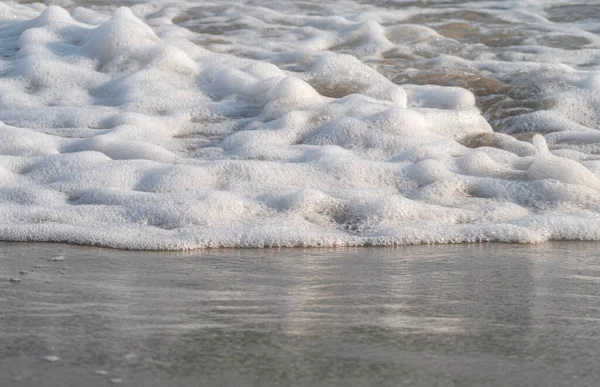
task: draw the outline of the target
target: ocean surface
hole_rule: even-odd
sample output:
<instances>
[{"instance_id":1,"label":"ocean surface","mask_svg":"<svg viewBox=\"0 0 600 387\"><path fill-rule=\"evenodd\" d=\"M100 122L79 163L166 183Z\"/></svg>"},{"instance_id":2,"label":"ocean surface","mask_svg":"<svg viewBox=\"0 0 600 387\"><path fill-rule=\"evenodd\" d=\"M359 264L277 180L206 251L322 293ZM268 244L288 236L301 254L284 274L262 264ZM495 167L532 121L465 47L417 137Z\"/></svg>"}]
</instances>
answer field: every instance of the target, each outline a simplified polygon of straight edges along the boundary
<instances>
[{"instance_id":1,"label":"ocean surface","mask_svg":"<svg viewBox=\"0 0 600 387\"><path fill-rule=\"evenodd\" d=\"M130 249L178 250L211 247L297 247L388 246L425 243L498 242L538 243L553 240L600 241L600 2L571 0L465 1L457 0L321 1L311 0L253 1L54 1L5 1L0 3L0 241L52 241Z\"/></svg>"}]
</instances>

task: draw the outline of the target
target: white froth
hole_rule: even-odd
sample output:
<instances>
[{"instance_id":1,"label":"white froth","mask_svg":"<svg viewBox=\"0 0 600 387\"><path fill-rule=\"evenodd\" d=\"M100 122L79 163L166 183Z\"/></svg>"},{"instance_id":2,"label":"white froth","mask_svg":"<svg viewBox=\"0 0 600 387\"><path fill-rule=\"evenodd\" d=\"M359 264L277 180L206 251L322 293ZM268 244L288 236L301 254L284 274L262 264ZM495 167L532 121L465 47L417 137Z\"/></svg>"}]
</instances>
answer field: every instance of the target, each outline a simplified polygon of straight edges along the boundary
<instances>
[{"instance_id":1,"label":"white froth","mask_svg":"<svg viewBox=\"0 0 600 387\"><path fill-rule=\"evenodd\" d=\"M600 39L586 20L547 24L555 6L531 1L523 8L497 2L405 7L402 2L388 9L366 2L344 2L345 6L305 2L311 13L287 0L268 9L248 3L180 2L139 2L130 8L110 5L95 7L64 2L59 6L0 3L0 240L69 242L132 249L189 249L211 247L351 246L494 241L536 243L552 239L600 240L600 134L600 96ZM538 32L513 30L494 31L515 42L509 45L485 35L504 23L535 23ZM463 43L474 27L460 20L470 17L479 25L482 42ZM471 91L452 83L454 79L467 79L473 71L479 74ZM493 110L484 116L479 108L504 104L510 109L504 117ZM400 85L390 80L404 76L421 83ZM481 87L500 91L481 100ZM430 71L425 78L409 78L424 69ZM501 121L503 133L494 132L491 125ZM496 99L507 87L510 100Z\"/></svg>"}]
</instances>

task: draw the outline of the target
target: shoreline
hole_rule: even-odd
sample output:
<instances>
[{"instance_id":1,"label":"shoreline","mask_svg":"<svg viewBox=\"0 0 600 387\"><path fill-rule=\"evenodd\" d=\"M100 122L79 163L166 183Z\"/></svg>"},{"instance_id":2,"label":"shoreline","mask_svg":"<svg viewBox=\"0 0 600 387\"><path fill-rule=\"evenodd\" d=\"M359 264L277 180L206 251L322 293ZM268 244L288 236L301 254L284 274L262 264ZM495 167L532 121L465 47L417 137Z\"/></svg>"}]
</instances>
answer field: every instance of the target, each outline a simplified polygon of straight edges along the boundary
<instances>
[{"instance_id":1,"label":"shoreline","mask_svg":"<svg viewBox=\"0 0 600 387\"><path fill-rule=\"evenodd\" d=\"M395 386L403 383L416 386L448 385L452 381L465 386L514 386L593 385L600 381L595 369L600 339L597 332L600 271L596 263L597 242L556 242L542 245L487 244L410 246L402 248L292 249L213 249L191 252L143 252L54 244L0 243L0 300L4 305L0 320L3 329L0 333L0 384L17 386L108 385L157 386L233 385L242 386ZM9 282L10 277L22 279L19 283Z\"/></svg>"},{"instance_id":2,"label":"shoreline","mask_svg":"<svg viewBox=\"0 0 600 387\"><path fill-rule=\"evenodd\" d=\"M83 244L57 241L22 241L0 240L0 249L7 244L23 245L27 247L30 245L53 245L78 248L103 249L117 251L160 253L194 253L206 251L225 251L246 250L250 251L257 250L287 250L291 251L298 250L333 250L370 249L393 249L414 248L434 246L477 246L496 245L519 246L544 246L552 244L600 244L600 240L567 240L559 239L539 242L505 242L493 241L471 242L454 242L442 243L438 242L428 243L414 243L387 245L365 244L366 245L318 246L274 246L254 247L255 246L234 247L224 246L212 247L213 246L184 249L142 249L113 247L106 245Z\"/></svg>"}]
</instances>

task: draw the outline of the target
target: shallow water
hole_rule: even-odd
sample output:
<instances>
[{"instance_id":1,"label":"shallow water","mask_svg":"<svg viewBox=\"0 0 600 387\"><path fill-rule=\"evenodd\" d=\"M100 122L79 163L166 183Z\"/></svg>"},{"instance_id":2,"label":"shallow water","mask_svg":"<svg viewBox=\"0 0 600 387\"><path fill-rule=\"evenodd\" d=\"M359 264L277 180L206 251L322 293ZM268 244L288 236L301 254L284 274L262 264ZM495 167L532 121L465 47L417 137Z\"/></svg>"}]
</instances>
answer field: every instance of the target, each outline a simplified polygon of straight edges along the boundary
<instances>
[{"instance_id":1,"label":"shallow water","mask_svg":"<svg viewBox=\"0 0 600 387\"><path fill-rule=\"evenodd\" d=\"M400 385L423 386L594 386L600 382L596 366L600 348L598 325L599 272L596 243L564 243L539 246L494 244L418 246L393 249L224 249L185 254L121 251L46 244L0 244L0 385L5 386L104 386L114 382L129 386L396 386Z\"/></svg>"},{"instance_id":2,"label":"shallow water","mask_svg":"<svg viewBox=\"0 0 600 387\"><path fill-rule=\"evenodd\" d=\"M0 240L53 241L131 249L181 250L208 247L266 247L381 246L488 241L538 243L553 240L600 240L600 108L597 90L600 86L600 3L564 1L341 1L336 3L286 0L275 3L256 1L127 1L122 9L115 2L58 0L47 3L5 2L0 5Z\"/></svg>"}]
</instances>

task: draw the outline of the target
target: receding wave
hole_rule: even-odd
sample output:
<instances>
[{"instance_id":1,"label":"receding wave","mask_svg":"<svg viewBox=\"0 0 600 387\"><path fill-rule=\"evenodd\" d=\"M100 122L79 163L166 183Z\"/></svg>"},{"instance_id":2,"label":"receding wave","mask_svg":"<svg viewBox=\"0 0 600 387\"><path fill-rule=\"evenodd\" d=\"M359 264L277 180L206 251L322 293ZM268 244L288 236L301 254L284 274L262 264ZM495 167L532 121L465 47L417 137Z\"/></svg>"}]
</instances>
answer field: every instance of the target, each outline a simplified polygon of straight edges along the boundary
<instances>
[{"instance_id":1,"label":"receding wave","mask_svg":"<svg viewBox=\"0 0 600 387\"><path fill-rule=\"evenodd\" d=\"M600 39L597 28L598 14L565 2L544 7L533 1L515 8L499 0L496 6L475 2L370 2L346 2L343 11L328 3L284 1L270 8L243 2L179 2L143 2L119 9L104 2L69 2L65 7L9 3L0 3L0 240L65 242L129 249L190 249L211 247L372 246L493 241L535 243L551 240L600 240ZM560 7L574 8L572 17L560 18Z\"/></svg>"}]
</instances>

